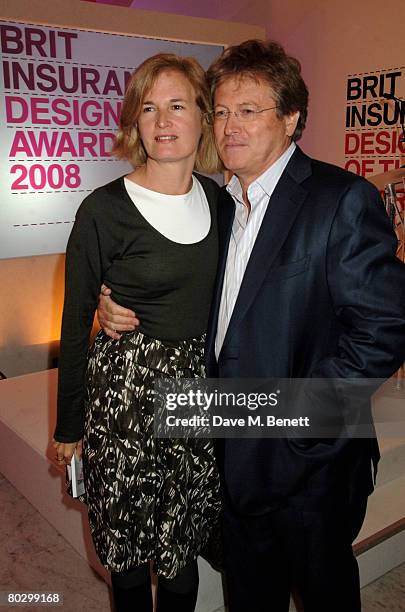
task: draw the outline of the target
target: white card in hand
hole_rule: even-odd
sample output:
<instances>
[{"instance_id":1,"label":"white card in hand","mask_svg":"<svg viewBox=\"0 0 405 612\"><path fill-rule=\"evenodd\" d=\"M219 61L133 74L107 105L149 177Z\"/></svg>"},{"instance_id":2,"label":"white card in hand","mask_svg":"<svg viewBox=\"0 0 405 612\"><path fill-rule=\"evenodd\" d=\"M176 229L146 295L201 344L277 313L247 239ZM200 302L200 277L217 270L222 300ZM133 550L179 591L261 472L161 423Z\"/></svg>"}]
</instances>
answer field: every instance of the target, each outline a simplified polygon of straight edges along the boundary
<instances>
[{"instance_id":1,"label":"white card in hand","mask_svg":"<svg viewBox=\"0 0 405 612\"><path fill-rule=\"evenodd\" d=\"M67 466L68 476L72 486L72 497L79 497L85 493L85 488L83 474L83 465L82 458L78 459L75 451L70 464Z\"/></svg>"}]
</instances>

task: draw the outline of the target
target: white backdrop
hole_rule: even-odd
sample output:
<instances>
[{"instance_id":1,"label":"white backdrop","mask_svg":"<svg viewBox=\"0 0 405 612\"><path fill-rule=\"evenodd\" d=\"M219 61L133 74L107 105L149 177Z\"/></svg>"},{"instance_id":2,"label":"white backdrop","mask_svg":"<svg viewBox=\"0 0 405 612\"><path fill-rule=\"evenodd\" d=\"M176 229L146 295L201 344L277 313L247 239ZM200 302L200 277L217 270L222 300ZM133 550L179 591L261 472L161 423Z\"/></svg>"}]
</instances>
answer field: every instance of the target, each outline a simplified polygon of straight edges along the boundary
<instances>
[{"instance_id":1,"label":"white backdrop","mask_svg":"<svg viewBox=\"0 0 405 612\"><path fill-rule=\"evenodd\" d=\"M219 46L177 42L62 28L52 28L20 23L0 22L2 64L0 71L1 120L0 127L1 156L0 163L1 196L0 203L0 258L8 258L64 252L76 210L83 198L96 187L105 183L128 171L129 165L109 156L126 81L136 66L149 56L164 51L195 56L205 68L223 49Z\"/></svg>"}]
</instances>

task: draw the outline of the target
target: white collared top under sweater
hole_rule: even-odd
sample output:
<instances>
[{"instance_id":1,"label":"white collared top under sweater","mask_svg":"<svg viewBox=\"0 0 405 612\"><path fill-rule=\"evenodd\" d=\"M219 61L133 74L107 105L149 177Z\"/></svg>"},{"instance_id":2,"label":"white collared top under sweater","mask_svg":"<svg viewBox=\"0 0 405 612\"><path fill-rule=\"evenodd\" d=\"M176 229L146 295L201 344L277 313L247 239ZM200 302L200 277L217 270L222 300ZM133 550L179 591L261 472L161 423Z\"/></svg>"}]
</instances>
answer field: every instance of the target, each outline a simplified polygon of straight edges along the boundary
<instances>
[{"instance_id":1,"label":"white collared top under sweater","mask_svg":"<svg viewBox=\"0 0 405 612\"><path fill-rule=\"evenodd\" d=\"M266 211L269 200L284 170L296 147L295 143L292 142L285 152L261 175L248 186L247 196L251 206L250 215L246 205L243 200L242 189L239 179L234 175L226 188L235 202L235 213L229 245L220 305L215 346L215 354L218 359L241 285L246 268L256 239Z\"/></svg>"},{"instance_id":2,"label":"white collared top under sweater","mask_svg":"<svg viewBox=\"0 0 405 612\"><path fill-rule=\"evenodd\" d=\"M124 180L125 187L132 201L147 222L168 239L181 244L191 244L203 240L209 232L211 224L211 219L209 205L202 186L196 178L192 176L193 185L188 193L180 195L169 195L156 192L141 186L126 178Z\"/></svg>"}]
</instances>

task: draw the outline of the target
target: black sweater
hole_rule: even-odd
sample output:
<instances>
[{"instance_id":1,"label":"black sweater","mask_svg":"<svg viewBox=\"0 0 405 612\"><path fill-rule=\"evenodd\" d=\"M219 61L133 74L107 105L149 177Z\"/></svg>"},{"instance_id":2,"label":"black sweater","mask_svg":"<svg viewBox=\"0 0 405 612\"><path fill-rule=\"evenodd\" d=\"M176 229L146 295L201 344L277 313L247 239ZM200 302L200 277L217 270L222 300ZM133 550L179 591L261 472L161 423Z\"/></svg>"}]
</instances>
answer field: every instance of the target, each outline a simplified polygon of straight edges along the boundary
<instances>
[{"instance_id":1,"label":"black sweater","mask_svg":"<svg viewBox=\"0 0 405 612\"><path fill-rule=\"evenodd\" d=\"M131 200L125 188L123 177L96 190L85 199L78 210L66 252L65 298L63 314L59 368L58 411L55 439L61 442L75 442L83 436L85 374L90 334L102 281L112 289L112 299L119 304L135 311L140 320L139 331L152 338L170 342L196 337L205 333L217 263L217 228L216 201L219 189L215 182L205 177L198 176L208 200L211 214L211 227L207 236L199 242L192 244L180 244L169 240L148 223Z\"/></svg>"}]
</instances>

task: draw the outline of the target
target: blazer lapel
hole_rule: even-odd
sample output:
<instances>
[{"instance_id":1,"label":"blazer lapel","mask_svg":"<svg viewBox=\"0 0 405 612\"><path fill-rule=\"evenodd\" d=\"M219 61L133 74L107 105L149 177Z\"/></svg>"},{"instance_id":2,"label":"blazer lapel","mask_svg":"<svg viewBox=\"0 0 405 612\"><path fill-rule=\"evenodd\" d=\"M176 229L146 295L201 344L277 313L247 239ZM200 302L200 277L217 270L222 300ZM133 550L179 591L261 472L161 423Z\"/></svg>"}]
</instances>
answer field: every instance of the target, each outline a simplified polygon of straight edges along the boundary
<instances>
[{"instance_id":1,"label":"blazer lapel","mask_svg":"<svg viewBox=\"0 0 405 612\"><path fill-rule=\"evenodd\" d=\"M253 302L265 278L296 219L302 205L307 196L307 190L299 183L310 174L310 159L297 148L286 169L280 179L271 197L251 254L249 259L223 345L224 346L238 329L242 323L243 318Z\"/></svg>"}]
</instances>

